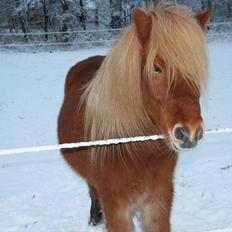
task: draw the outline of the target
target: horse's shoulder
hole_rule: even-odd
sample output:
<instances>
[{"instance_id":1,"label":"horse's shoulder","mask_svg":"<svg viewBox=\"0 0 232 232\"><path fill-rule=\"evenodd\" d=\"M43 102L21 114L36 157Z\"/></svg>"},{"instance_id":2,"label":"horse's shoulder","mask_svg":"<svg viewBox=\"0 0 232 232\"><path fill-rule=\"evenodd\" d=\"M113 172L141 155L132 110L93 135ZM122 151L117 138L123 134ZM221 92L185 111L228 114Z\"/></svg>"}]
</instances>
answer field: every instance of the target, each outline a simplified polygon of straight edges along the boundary
<instances>
[{"instance_id":1,"label":"horse's shoulder","mask_svg":"<svg viewBox=\"0 0 232 232\"><path fill-rule=\"evenodd\" d=\"M105 57L106 56L93 56L79 62L72 67L71 68L68 73L66 79L65 88L65 92L69 90L72 86L77 85L78 87L82 87L83 86L94 77L94 75L99 68L101 64Z\"/></svg>"}]
</instances>

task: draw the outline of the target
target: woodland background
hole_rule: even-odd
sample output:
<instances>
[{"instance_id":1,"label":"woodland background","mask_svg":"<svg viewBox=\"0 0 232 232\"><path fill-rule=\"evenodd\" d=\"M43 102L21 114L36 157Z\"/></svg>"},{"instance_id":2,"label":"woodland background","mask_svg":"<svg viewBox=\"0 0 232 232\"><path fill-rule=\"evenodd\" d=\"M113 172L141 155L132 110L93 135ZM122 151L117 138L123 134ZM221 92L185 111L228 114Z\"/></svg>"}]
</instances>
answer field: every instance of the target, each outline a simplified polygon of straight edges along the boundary
<instances>
[{"instance_id":1,"label":"woodland background","mask_svg":"<svg viewBox=\"0 0 232 232\"><path fill-rule=\"evenodd\" d=\"M89 46L104 45L104 46L113 42L123 28L131 22L131 9L135 7L144 7L153 3L156 4L160 0L131 0L129 1L123 0L35 0L0 0L0 48L22 47L51 46L71 46L75 45L87 47ZM199 12L208 9L212 9L213 15L209 29L213 37L219 37L219 38L231 36L232 26L232 0L172 0L171 2L175 2L186 5L195 12Z\"/></svg>"}]
</instances>

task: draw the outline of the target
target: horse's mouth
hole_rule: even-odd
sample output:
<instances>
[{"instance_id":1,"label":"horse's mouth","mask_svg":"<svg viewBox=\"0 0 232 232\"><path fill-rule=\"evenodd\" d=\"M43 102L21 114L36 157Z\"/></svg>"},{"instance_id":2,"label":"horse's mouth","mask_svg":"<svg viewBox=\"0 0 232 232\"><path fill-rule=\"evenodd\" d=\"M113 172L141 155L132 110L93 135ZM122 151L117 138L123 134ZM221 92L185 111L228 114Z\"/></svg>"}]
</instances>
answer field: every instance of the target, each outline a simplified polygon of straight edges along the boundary
<instances>
[{"instance_id":1,"label":"horse's mouth","mask_svg":"<svg viewBox=\"0 0 232 232\"><path fill-rule=\"evenodd\" d=\"M174 144L176 143L171 143L171 146L174 151L179 152L185 151L189 149L184 149L180 147L178 147Z\"/></svg>"},{"instance_id":2,"label":"horse's mouth","mask_svg":"<svg viewBox=\"0 0 232 232\"><path fill-rule=\"evenodd\" d=\"M170 142L170 144L173 150L177 152L180 152L187 151L196 147L197 145L197 143L190 143L189 146L184 147L183 145L179 144L178 145L173 142Z\"/></svg>"}]
</instances>

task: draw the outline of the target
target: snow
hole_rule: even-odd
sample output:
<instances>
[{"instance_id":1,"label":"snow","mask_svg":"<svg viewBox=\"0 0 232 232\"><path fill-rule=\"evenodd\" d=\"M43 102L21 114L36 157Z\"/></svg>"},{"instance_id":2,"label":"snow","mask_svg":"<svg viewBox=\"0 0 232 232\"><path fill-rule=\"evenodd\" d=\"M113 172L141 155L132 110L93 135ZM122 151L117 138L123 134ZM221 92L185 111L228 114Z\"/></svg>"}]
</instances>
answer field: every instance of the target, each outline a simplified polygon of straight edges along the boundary
<instances>
[{"instance_id":1,"label":"snow","mask_svg":"<svg viewBox=\"0 0 232 232\"><path fill-rule=\"evenodd\" d=\"M89 209L90 205L87 186L83 180L79 177L66 165L58 151L51 151L47 152L0 156L0 232L100 232L105 231L104 225L94 227L88 226ZM36 53L1 53L0 62L1 77L0 82L0 149L44 145L56 143L56 120L63 97L63 92L65 76L69 68L78 61L96 54L104 54L108 51L107 47L89 50L82 50L70 52ZM232 134L208 134L197 148L191 151L181 154L175 176L175 197L172 214L172 227L174 232L232 232L232 154ZM206 128L215 128L232 127L231 82L232 73L231 69L232 49L232 43L213 42L209 44L210 66L210 83L207 97L202 99L202 110ZM141 231L136 220L136 231Z\"/></svg>"}]
</instances>

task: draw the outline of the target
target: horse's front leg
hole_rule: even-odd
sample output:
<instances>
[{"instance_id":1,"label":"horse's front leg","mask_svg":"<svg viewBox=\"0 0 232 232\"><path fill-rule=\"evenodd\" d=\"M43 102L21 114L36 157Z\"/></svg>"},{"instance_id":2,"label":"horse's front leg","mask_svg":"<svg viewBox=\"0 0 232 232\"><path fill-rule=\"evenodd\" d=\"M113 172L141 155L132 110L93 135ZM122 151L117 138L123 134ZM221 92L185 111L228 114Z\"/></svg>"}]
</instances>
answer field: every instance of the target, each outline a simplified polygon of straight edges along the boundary
<instances>
[{"instance_id":1,"label":"horse's front leg","mask_svg":"<svg viewBox=\"0 0 232 232\"><path fill-rule=\"evenodd\" d=\"M94 226L100 224L102 221L103 217L101 209L101 207L98 194L97 191L92 185L88 184L89 188L89 194L91 199L91 203L90 214L89 224Z\"/></svg>"},{"instance_id":2,"label":"horse's front leg","mask_svg":"<svg viewBox=\"0 0 232 232\"><path fill-rule=\"evenodd\" d=\"M133 229L132 221L130 213L130 209L129 205L122 201L121 201L119 197L114 196L114 194L110 194L110 195L102 197L101 196L101 201L104 212L104 214L106 221L107 232L131 232Z\"/></svg>"},{"instance_id":3,"label":"horse's front leg","mask_svg":"<svg viewBox=\"0 0 232 232\"><path fill-rule=\"evenodd\" d=\"M171 209L173 196L173 184L171 183L163 187L157 186L156 190L154 190L153 194L152 192L148 198L144 203L141 214L143 227L145 232L169 232L171 231L170 220Z\"/></svg>"}]
</instances>

